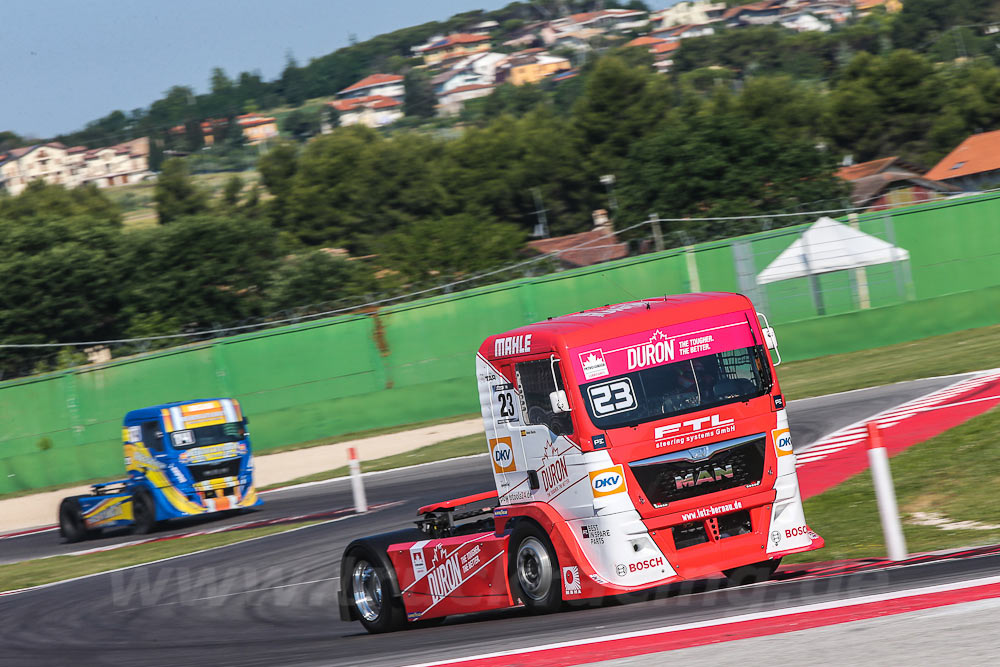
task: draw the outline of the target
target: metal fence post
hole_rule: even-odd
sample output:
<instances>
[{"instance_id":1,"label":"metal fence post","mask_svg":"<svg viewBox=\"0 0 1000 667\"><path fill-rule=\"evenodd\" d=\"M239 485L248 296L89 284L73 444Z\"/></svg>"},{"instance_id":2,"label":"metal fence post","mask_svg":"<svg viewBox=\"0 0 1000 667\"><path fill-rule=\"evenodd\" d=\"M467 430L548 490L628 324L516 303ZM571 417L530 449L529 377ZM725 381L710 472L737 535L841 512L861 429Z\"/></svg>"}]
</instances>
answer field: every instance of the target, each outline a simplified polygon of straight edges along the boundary
<instances>
[{"instance_id":1,"label":"metal fence post","mask_svg":"<svg viewBox=\"0 0 1000 667\"><path fill-rule=\"evenodd\" d=\"M898 561L906 559L907 551L901 523L886 449L883 445L877 422L869 422L867 426L868 436L868 455L879 512L889 560Z\"/></svg>"}]
</instances>

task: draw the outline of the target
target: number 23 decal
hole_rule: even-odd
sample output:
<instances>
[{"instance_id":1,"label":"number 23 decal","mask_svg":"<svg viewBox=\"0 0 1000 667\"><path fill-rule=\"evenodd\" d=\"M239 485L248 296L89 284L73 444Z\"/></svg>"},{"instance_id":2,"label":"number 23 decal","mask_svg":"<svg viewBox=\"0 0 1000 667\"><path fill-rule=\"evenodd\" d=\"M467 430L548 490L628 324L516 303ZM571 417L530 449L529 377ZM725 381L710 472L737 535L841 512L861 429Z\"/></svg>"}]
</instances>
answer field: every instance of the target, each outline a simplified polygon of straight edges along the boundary
<instances>
[{"instance_id":1,"label":"number 23 decal","mask_svg":"<svg viewBox=\"0 0 1000 667\"><path fill-rule=\"evenodd\" d=\"M596 416L603 416L635 409L636 403L633 387L629 378L623 378L611 382L589 386L588 392L593 409Z\"/></svg>"},{"instance_id":2,"label":"number 23 decal","mask_svg":"<svg viewBox=\"0 0 1000 667\"><path fill-rule=\"evenodd\" d=\"M505 417L512 417L515 413L513 396L511 392L507 391L498 394L498 399L500 403L500 416Z\"/></svg>"}]
</instances>

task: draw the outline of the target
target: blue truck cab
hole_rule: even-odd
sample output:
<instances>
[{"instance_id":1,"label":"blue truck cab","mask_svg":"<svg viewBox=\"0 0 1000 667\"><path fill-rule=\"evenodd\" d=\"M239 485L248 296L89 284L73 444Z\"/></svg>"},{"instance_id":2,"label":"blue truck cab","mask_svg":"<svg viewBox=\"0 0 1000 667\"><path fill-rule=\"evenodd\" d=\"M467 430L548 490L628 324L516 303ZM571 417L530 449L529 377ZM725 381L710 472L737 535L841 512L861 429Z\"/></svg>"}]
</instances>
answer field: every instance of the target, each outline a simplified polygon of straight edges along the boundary
<instances>
[{"instance_id":1,"label":"blue truck cab","mask_svg":"<svg viewBox=\"0 0 1000 667\"><path fill-rule=\"evenodd\" d=\"M106 528L130 526L138 533L149 533L159 521L255 507L262 503L254 486L251 449L246 420L236 399L214 398L163 404L127 412L123 422L122 437L127 478L93 485L91 494L64 498L59 509L60 532L68 542L87 538Z\"/></svg>"}]
</instances>

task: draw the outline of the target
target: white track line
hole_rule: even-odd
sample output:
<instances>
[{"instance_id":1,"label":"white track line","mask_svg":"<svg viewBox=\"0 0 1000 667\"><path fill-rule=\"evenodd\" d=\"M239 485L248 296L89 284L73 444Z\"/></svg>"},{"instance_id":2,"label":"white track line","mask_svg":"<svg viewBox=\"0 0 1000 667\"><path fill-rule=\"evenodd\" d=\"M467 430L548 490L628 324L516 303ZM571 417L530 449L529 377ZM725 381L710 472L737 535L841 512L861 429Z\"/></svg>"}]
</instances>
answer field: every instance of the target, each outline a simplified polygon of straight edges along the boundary
<instances>
[{"instance_id":1,"label":"white track line","mask_svg":"<svg viewBox=\"0 0 1000 667\"><path fill-rule=\"evenodd\" d=\"M835 454L866 438L866 425L870 422L875 422L884 428L893 426L917 414L929 411L954 407L977 402L1000 399L1000 395L985 397L952 403L946 403L949 399L966 393L1000 378L1000 368L977 372L969 378L965 373L961 379L952 384L844 427L820 439L796 453L796 466L800 467L820 461L831 455Z\"/></svg>"},{"instance_id":2,"label":"white track line","mask_svg":"<svg viewBox=\"0 0 1000 667\"><path fill-rule=\"evenodd\" d=\"M615 640L635 638L738 623L862 605L866 604L926 595L942 592L966 589L1000 583L1000 576L988 577L887 593L868 595L826 602L786 607L767 611L736 615L697 622L665 626L644 630L601 636L534 646L530 647L409 665L408 667L434 667L470 661L518 655L540 651L601 643Z\"/></svg>"},{"instance_id":3,"label":"white track line","mask_svg":"<svg viewBox=\"0 0 1000 667\"><path fill-rule=\"evenodd\" d=\"M250 538L229 544L221 545L187 553L138 564L80 576L32 587L0 592L0 596L6 596L26 593L86 579L148 566L227 548L235 547L256 541L328 524L341 521L357 515L351 514L313 524L297 527L271 534Z\"/></svg>"}]
</instances>

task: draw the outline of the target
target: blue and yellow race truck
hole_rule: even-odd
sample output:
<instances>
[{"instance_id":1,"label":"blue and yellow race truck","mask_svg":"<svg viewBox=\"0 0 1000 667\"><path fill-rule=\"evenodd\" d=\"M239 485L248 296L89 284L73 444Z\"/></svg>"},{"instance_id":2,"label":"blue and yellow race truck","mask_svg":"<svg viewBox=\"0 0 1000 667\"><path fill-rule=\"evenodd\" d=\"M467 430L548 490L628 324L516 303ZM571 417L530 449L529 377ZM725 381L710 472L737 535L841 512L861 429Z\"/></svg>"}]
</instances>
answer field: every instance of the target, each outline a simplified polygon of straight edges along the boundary
<instances>
[{"instance_id":1,"label":"blue and yellow race truck","mask_svg":"<svg viewBox=\"0 0 1000 667\"><path fill-rule=\"evenodd\" d=\"M122 433L127 478L93 485L91 494L64 498L59 509L60 534L68 541L78 541L93 536L102 529L132 526L136 533L149 533L160 521L254 507L262 503L254 487L252 458L247 423L237 400L226 398L215 398L163 404L128 412L124 419Z\"/></svg>"}]
</instances>

